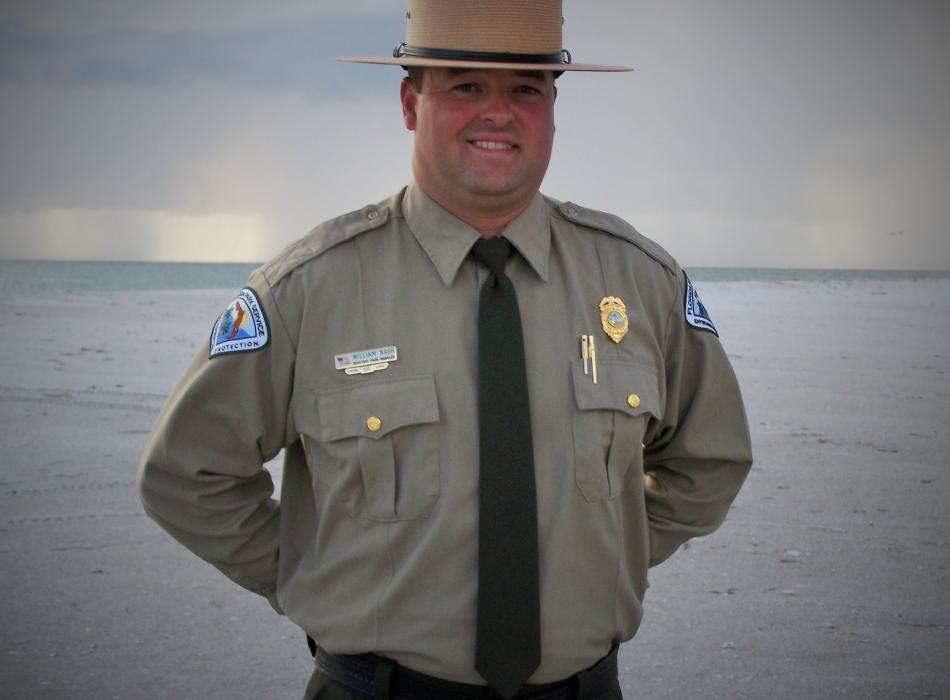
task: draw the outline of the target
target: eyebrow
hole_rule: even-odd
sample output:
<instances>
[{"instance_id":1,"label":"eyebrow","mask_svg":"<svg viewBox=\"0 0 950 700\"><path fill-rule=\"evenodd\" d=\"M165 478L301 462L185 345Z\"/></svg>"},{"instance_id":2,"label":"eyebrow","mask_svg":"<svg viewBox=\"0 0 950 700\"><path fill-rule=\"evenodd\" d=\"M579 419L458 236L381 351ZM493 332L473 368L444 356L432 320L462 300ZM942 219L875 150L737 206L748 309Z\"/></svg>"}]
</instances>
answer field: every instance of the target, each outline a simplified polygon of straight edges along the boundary
<instances>
[{"instance_id":1,"label":"eyebrow","mask_svg":"<svg viewBox=\"0 0 950 700\"><path fill-rule=\"evenodd\" d=\"M514 71L517 76L526 78L535 79L540 81L544 81L545 73L544 71L529 70L517 70ZM491 69L471 68L446 68L447 75L452 78L469 73L478 72Z\"/></svg>"}]
</instances>

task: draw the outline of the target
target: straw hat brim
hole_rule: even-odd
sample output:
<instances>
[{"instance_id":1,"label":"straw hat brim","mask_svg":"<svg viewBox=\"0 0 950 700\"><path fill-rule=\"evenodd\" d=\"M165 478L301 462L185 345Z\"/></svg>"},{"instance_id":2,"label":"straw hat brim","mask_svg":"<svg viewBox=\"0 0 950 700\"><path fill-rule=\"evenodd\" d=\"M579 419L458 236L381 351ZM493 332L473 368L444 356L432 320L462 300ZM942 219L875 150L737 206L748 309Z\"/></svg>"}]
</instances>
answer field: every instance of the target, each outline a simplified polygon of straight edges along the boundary
<instances>
[{"instance_id":1,"label":"straw hat brim","mask_svg":"<svg viewBox=\"0 0 950 700\"><path fill-rule=\"evenodd\" d=\"M338 61L358 63L387 65L429 67L483 69L525 70L567 72L624 72L633 71L631 67L607 65L564 63L527 63L446 59L408 56L390 57L349 56L345 57L336 57Z\"/></svg>"}]
</instances>

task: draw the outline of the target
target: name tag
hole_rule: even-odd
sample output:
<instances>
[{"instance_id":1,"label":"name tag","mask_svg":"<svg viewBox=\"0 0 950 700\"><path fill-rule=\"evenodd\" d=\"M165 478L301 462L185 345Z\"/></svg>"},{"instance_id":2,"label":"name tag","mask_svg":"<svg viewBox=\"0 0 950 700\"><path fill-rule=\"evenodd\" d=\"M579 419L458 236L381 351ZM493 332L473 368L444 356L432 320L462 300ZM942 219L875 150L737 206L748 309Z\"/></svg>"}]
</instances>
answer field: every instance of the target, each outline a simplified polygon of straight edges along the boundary
<instances>
[{"instance_id":1,"label":"name tag","mask_svg":"<svg viewBox=\"0 0 950 700\"><path fill-rule=\"evenodd\" d=\"M364 374L386 369L390 363L398 359L396 346L383 347L338 354L334 356L335 369L342 370L347 374Z\"/></svg>"}]
</instances>

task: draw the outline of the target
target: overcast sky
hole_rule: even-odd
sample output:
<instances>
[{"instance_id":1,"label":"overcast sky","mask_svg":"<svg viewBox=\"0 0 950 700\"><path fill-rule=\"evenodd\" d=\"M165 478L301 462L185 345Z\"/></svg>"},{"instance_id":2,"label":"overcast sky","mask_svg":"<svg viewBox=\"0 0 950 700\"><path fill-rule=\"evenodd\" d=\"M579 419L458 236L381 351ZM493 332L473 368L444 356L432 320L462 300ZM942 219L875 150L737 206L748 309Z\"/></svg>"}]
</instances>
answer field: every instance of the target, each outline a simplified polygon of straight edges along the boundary
<instances>
[{"instance_id":1,"label":"overcast sky","mask_svg":"<svg viewBox=\"0 0 950 700\"><path fill-rule=\"evenodd\" d=\"M249 0L4 0L0 4L0 258L261 261L326 219L386 197L409 181L412 134L403 128L398 98L399 68L337 63L334 55L387 54L403 39L404 3L398 0L293 0L270 4ZM542 190L552 197L618 213L689 266L950 268L950 3L945 0L565 0L565 45L577 61L634 65L635 73L565 75L559 80L554 157Z\"/></svg>"}]
</instances>

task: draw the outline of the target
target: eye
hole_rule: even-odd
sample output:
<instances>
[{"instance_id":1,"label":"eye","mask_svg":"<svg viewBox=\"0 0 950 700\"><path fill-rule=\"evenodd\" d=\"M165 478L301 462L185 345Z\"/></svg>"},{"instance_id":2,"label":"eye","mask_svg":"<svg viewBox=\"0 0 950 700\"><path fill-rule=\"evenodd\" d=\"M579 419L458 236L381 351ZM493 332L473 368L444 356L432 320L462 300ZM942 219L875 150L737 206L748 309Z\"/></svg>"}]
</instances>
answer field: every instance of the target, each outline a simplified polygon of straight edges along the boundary
<instances>
[{"instance_id":1,"label":"eye","mask_svg":"<svg viewBox=\"0 0 950 700\"><path fill-rule=\"evenodd\" d=\"M456 93L465 95L476 94L480 91L480 87L477 83L471 82L457 84L451 89Z\"/></svg>"},{"instance_id":2,"label":"eye","mask_svg":"<svg viewBox=\"0 0 950 700\"><path fill-rule=\"evenodd\" d=\"M515 92L525 95L542 95L542 91L535 87L527 84L523 84L516 87Z\"/></svg>"}]
</instances>

